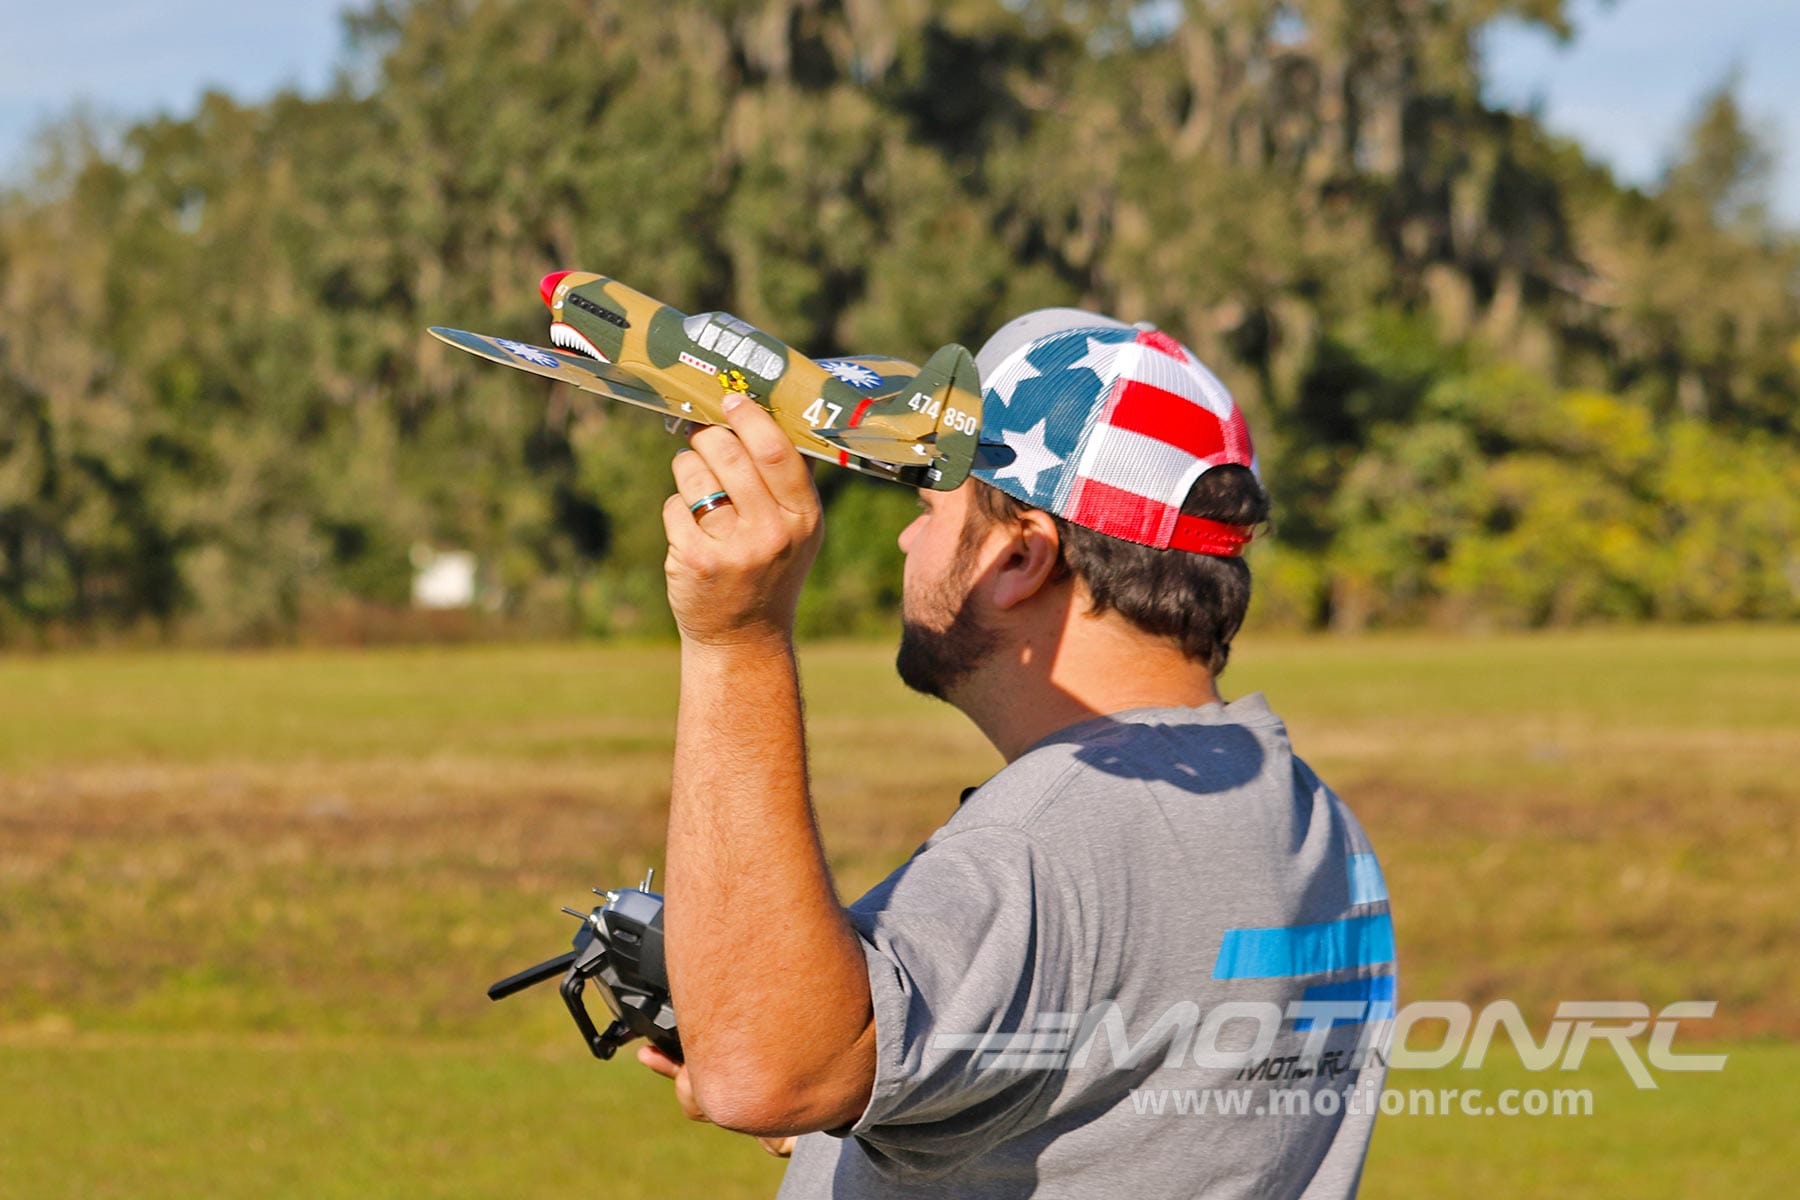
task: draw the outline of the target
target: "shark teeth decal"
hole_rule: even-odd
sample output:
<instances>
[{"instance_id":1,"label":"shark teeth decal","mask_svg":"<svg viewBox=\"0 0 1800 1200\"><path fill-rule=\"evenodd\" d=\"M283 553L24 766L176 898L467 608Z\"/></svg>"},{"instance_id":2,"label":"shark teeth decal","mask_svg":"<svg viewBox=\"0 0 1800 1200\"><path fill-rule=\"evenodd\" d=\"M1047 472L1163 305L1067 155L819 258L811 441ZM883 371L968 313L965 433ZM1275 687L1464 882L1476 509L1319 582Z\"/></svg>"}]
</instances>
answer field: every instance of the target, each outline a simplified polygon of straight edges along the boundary
<instances>
[{"instance_id":1,"label":"shark teeth decal","mask_svg":"<svg viewBox=\"0 0 1800 1200\"><path fill-rule=\"evenodd\" d=\"M563 322L554 322L551 327L551 339L554 344L562 348L587 355L603 363L611 363L609 359L596 348L585 336L572 326Z\"/></svg>"}]
</instances>

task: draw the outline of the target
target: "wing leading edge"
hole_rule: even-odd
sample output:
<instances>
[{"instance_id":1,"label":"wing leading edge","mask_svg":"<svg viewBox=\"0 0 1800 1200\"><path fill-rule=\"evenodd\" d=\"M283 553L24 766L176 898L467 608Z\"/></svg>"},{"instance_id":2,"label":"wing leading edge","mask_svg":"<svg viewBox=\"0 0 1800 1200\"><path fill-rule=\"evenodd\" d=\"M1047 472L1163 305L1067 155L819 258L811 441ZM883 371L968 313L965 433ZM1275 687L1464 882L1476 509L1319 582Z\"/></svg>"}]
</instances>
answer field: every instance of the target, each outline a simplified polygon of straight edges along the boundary
<instances>
[{"instance_id":1,"label":"wing leading edge","mask_svg":"<svg viewBox=\"0 0 1800 1200\"><path fill-rule=\"evenodd\" d=\"M429 332L444 343L490 361L572 385L582 390L676 417L683 415L675 405L628 371L583 355L445 327L430 327Z\"/></svg>"}]
</instances>

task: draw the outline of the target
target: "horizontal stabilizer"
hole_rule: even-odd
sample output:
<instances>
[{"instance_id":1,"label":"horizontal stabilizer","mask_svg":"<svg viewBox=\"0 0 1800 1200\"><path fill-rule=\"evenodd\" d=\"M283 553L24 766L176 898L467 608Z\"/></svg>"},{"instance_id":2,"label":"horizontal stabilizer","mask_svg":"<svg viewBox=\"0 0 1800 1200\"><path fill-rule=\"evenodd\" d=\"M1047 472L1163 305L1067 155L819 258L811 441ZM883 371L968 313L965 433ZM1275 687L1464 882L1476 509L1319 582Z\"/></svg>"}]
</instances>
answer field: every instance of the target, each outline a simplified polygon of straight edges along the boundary
<instances>
[{"instance_id":1,"label":"horizontal stabilizer","mask_svg":"<svg viewBox=\"0 0 1800 1200\"><path fill-rule=\"evenodd\" d=\"M939 350L916 375L886 397L874 398L857 409L849 423L816 430L817 436L839 447L846 453L900 467L899 481L936 490L951 490L960 485L971 469L979 430L981 397L972 358L962 346L950 345Z\"/></svg>"}]
</instances>

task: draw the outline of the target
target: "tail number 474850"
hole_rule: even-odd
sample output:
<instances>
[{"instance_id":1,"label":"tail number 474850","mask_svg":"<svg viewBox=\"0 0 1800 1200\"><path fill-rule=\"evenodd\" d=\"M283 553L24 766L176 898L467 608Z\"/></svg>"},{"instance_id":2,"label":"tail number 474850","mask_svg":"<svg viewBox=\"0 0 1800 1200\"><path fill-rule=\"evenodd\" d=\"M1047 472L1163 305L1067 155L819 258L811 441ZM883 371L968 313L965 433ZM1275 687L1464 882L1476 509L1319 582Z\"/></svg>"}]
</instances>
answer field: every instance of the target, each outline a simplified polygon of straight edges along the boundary
<instances>
[{"instance_id":1,"label":"tail number 474850","mask_svg":"<svg viewBox=\"0 0 1800 1200\"><path fill-rule=\"evenodd\" d=\"M950 408L944 415L942 424L953 431L971 435L976 433L978 425L978 418L971 414L963 412L956 408ZM914 392L907 406L933 420L937 418L941 408L941 402L934 399L926 392Z\"/></svg>"}]
</instances>

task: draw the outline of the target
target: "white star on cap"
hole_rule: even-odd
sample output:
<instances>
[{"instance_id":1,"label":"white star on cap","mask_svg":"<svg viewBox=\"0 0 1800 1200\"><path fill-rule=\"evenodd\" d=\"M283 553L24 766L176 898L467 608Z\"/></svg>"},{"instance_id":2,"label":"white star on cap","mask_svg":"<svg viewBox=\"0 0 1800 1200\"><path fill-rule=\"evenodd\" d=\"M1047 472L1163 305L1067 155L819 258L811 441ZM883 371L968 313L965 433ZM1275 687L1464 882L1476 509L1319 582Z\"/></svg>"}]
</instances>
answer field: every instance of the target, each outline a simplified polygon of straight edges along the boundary
<instances>
[{"instance_id":1,"label":"white star on cap","mask_svg":"<svg viewBox=\"0 0 1800 1200\"><path fill-rule=\"evenodd\" d=\"M1027 359L1022 356L1011 368L997 372L997 378L989 390L999 398L1002 404L1010 406L1013 395L1018 385L1028 379L1042 377L1042 373L1033 367Z\"/></svg>"},{"instance_id":2,"label":"white star on cap","mask_svg":"<svg viewBox=\"0 0 1800 1200\"><path fill-rule=\"evenodd\" d=\"M1090 369L1097 375L1103 385L1111 385L1119 373L1117 362L1120 352L1134 343L1112 343L1086 337L1087 352L1083 357L1070 363L1068 370Z\"/></svg>"},{"instance_id":3,"label":"white star on cap","mask_svg":"<svg viewBox=\"0 0 1800 1200\"><path fill-rule=\"evenodd\" d=\"M1017 479L1027 494L1035 493L1039 477L1044 472L1061 466L1064 460L1048 449L1044 434L1046 421L1041 419L1027 431L1002 431L1002 441L1016 453L1012 462L994 472L994 479Z\"/></svg>"}]
</instances>

